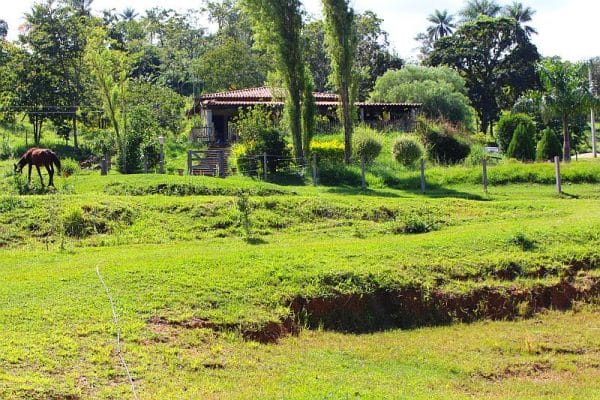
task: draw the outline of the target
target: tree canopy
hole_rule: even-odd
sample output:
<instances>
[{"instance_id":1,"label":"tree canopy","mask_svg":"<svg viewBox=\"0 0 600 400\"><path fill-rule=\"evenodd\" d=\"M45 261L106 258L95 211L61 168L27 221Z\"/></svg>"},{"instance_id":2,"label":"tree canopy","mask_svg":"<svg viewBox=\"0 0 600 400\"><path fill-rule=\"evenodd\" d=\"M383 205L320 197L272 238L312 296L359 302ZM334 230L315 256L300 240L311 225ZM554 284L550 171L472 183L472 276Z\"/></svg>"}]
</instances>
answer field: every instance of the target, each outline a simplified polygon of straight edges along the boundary
<instances>
[{"instance_id":1,"label":"tree canopy","mask_svg":"<svg viewBox=\"0 0 600 400\"><path fill-rule=\"evenodd\" d=\"M477 20L464 24L451 36L445 37L437 41L425 63L434 66L445 65L455 68L466 81L471 101L477 111L480 121L480 130L486 133L497 119L503 104L512 104L524 91L537 86L539 82L535 67L540 57L535 46L521 27L509 18L493 18L481 16Z\"/></svg>"}]
</instances>

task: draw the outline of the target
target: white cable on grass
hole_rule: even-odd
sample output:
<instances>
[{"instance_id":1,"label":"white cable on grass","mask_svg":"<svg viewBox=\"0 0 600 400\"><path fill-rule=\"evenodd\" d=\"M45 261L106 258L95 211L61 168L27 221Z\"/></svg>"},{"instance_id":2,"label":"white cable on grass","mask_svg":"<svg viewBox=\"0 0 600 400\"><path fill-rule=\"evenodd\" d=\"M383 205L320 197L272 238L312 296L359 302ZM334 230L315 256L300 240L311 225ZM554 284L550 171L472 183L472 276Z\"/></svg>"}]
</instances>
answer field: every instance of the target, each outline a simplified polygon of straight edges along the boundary
<instances>
[{"instance_id":1,"label":"white cable on grass","mask_svg":"<svg viewBox=\"0 0 600 400\"><path fill-rule=\"evenodd\" d=\"M110 303L111 308L113 317L113 322L116 328L116 345L117 353L124 368L128 377L130 383L133 396L135 400L138 400L138 398L134 382L127 364L122 353L121 348L120 332L120 327L114 303L108 287L105 282L100 272L99 266L96 267L96 272L99 279L104 288Z\"/></svg>"}]
</instances>

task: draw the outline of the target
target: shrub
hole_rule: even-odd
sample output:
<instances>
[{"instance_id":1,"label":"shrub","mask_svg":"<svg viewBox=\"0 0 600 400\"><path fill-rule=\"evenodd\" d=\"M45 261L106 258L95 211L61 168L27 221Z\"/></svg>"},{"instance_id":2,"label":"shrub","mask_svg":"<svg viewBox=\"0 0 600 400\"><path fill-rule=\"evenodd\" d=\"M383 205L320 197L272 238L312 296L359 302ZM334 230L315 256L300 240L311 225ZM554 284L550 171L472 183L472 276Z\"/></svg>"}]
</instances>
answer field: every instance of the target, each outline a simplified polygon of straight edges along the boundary
<instances>
[{"instance_id":1,"label":"shrub","mask_svg":"<svg viewBox=\"0 0 600 400\"><path fill-rule=\"evenodd\" d=\"M437 161L443 164L455 164L464 160L470 153L470 147L463 139L459 138L457 134L453 134L443 129L440 125L426 120L420 119L417 125L417 134L427 150L429 158Z\"/></svg>"},{"instance_id":2,"label":"shrub","mask_svg":"<svg viewBox=\"0 0 600 400\"><path fill-rule=\"evenodd\" d=\"M61 160L61 172L64 177L68 177L76 174L80 172L81 170L80 165L74 160L70 158L65 159Z\"/></svg>"},{"instance_id":3,"label":"shrub","mask_svg":"<svg viewBox=\"0 0 600 400\"><path fill-rule=\"evenodd\" d=\"M368 128L360 128L354 137L353 142L353 150L357 159L361 161L364 157L366 164L370 164L380 155L382 148L382 144L375 131Z\"/></svg>"},{"instance_id":4,"label":"shrub","mask_svg":"<svg viewBox=\"0 0 600 400\"><path fill-rule=\"evenodd\" d=\"M414 165L418 160L422 158L424 152L421 144L414 138L406 136L402 136L395 140L392 146L392 152L394 160L407 167Z\"/></svg>"},{"instance_id":5,"label":"shrub","mask_svg":"<svg viewBox=\"0 0 600 400\"><path fill-rule=\"evenodd\" d=\"M550 129L545 129L542 134L542 137L540 141L537 146L536 157L536 161L543 161L550 160L557 156L562 158L562 146L556 134Z\"/></svg>"},{"instance_id":6,"label":"shrub","mask_svg":"<svg viewBox=\"0 0 600 400\"><path fill-rule=\"evenodd\" d=\"M507 152L507 157L517 159L521 161L531 161L535 159L535 145L534 132L532 131L525 125L520 124L515 131L512 140L509 145Z\"/></svg>"},{"instance_id":7,"label":"shrub","mask_svg":"<svg viewBox=\"0 0 600 400\"><path fill-rule=\"evenodd\" d=\"M332 141L321 142L313 141L311 144L311 154L317 154L318 163L320 164L324 163L335 164L344 164L344 157L345 153L344 144L336 140L330 140Z\"/></svg>"},{"instance_id":8,"label":"shrub","mask_svg":"<svg viewBox=\"0 0 600 400\"><path fill-rule=\"evenodd\" d=\"M471 145L471 150L469 155L465 161L465 164L469 166L476 166L481 165L484 159L488 158L488 154L483 146L479 145Z\"/></svg>"},{"instance_id":9,"label":"shrub","mask_svg":"<svg viewBox=\"0 0 600 400\"><path fill-rule=\"evenodd\" d=\"M536 129L535 124L532 118L526 114L522 113L516 113L504 112L501 116L499 121L497 124L496 132L498 144L502 152L507 152L508 148L516 130L519 125L524 125L527 130L535 133Z\"/></svg>"},{"instance_id":10,"label":"shrub","mask_svg":"<svg viewBox=\"0 0 600 400\"><path fill-rule=\"evenodd\" d=\"M0 160L7 160L13 157L14 155L14 150L7 139L3 139L1 143L0 144Z\"/></svg>"},{"instance_id":11,"label":"shrub","mask_svg":"<svg viewBox=\"0 0 600 400\"><path fill-rule=\"evenodd\" d=\"M244 175L253 175L257 173L258 167L258 159L253 156L249 156L246 146L239 143L237 143L232 146L230 159L229 164L232 168L236 168L238 172Z\"/></svg>"},{"instance_id":12,"label":"shrub","mask_svg":"<svg viewBox=\"0 0 600 400\"><path fill-rule=\"evenodd\" d=\"M88 222L84 216L81 208L77 207L73 207L64 214L62 219L64 231L67 236L81 238L87 236L89 233L90 228Z\"/></svg>"}]
</instances>

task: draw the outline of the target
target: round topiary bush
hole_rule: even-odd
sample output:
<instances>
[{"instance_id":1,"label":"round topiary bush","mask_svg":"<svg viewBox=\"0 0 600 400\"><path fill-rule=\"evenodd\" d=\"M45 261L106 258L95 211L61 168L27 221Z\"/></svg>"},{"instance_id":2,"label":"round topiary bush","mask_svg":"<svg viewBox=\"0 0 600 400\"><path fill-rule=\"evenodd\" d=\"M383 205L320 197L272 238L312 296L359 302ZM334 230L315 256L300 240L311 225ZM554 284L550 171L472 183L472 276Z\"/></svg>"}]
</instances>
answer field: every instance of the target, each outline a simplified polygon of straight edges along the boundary
<instances>
[{"instance_id":1,"label":"round topiary bush","mask_svg":"<svg viewBox=\"0 0 600 400\"><path fill-rule=\"evenodd\" d=\"M562 158L562 146L556 134L550 129L545 129L542 134L542 137L540 141L537 146L536 157L536 161L545 161L554 159L555 155Z\"/></svg>"},{"instance_id":2,"label":"round topiary bush","mask_svg":"<svg viewBox=\"0 0 600 400\"><path fill-rule=\"evenodd\" d=\"M422 158L424 153L423 147L415 138L404 136L397 139L393 144L392 149L392 153L394 160L407 167L413 166L418 160Z\"/></svg>"},{"instance_id":3,"label":"round topiary bush","mask_svg":"<svg viewBox=\"0 0 600 400\"><path fill-rule=\"evenodd\" d=\"M359 133L354 137L353 144L353 148L355 156L358 160L364 159L367 164L371 164L379 155L382 149L382 143L376 135L376 133L369 130L359 131Z\"/></svg>"}]
</instances>

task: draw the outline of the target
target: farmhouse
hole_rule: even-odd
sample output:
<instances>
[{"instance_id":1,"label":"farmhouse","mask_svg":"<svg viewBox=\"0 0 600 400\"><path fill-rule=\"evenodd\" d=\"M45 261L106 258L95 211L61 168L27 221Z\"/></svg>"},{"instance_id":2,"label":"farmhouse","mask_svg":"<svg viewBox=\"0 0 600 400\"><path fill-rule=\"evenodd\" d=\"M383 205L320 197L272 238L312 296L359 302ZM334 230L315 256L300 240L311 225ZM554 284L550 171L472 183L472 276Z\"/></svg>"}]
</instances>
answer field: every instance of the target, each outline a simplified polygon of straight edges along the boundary
<instances>
[{"instance_id":1,"label":"farmhouse","mask_svg":"<svg viewBox=\"0 0 600 400\"><path fill-rule=\"evenodd\" d=\"M212 143L229 143L236 140L236 133L231 121L243 108L261 105L271 109L276 113L284 109L285 93L284 89L265 87L260 87L217 93L205 94L197 98L190 114L202 116L205 126L195 128L192 132L192 139ZM359 102L355 104L361 122L381 130L390 129L408 131L414 130L417 112L421 105L408 103L375 103ZM319 118L318 127L324 130L331 129L339 124L337 116L338 98L337 94L331 93L314 93Z\"/></svg>"}]
</instances>

